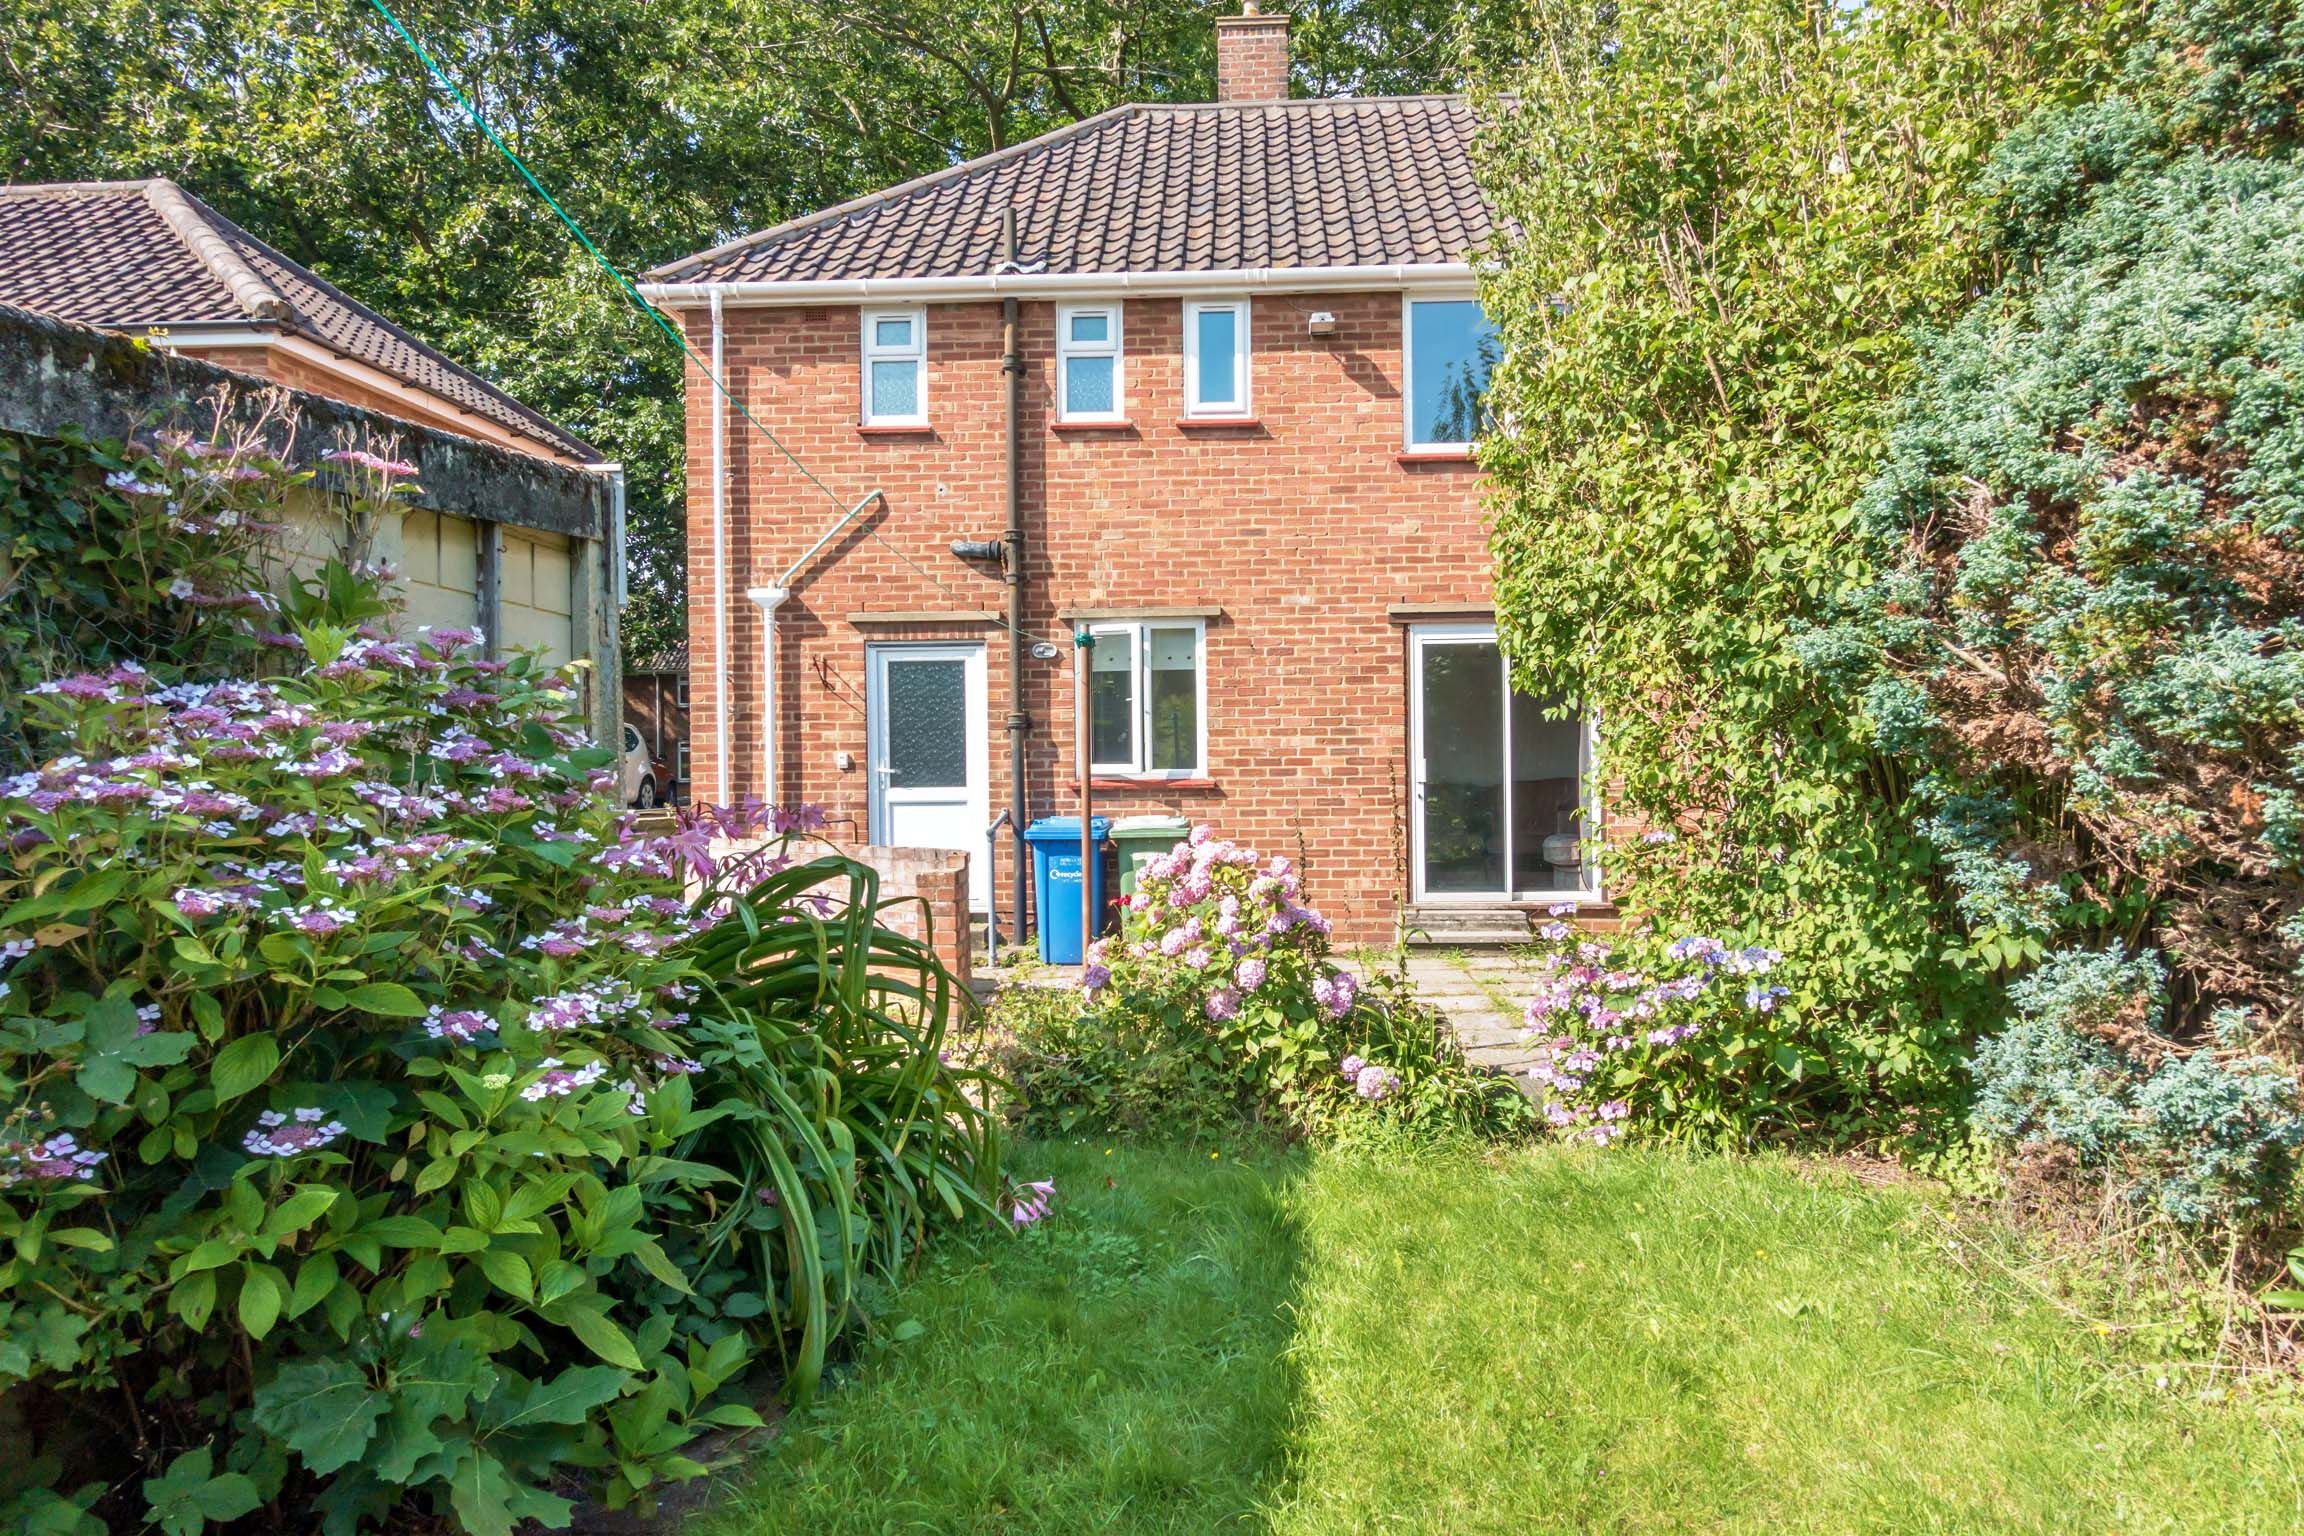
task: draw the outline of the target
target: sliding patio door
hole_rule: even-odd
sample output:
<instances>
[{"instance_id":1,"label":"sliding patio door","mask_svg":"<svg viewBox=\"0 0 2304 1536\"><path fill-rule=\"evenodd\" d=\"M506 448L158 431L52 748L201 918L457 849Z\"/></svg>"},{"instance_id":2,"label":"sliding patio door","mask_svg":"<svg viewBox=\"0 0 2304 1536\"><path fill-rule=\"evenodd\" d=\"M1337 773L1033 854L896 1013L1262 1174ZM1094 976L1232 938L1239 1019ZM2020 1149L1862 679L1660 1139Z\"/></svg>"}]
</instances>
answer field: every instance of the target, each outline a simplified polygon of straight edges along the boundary
<instances>
[{"instance_id":1,"label":"sliding patio door","mask_svg":"<svg viewBox=\"0 0 2304 1536\"><path fill-rule=\"evenodd\" d=\"M1575 717L1547 718L1546 702L1513 689L1492 625L1440 625L1415 628L1410 635L1412 899L1423 901L1593 900L1599 896L1597 808L1588 792L1592 742L1587 723Z\"/></svg>"}]
</instances>

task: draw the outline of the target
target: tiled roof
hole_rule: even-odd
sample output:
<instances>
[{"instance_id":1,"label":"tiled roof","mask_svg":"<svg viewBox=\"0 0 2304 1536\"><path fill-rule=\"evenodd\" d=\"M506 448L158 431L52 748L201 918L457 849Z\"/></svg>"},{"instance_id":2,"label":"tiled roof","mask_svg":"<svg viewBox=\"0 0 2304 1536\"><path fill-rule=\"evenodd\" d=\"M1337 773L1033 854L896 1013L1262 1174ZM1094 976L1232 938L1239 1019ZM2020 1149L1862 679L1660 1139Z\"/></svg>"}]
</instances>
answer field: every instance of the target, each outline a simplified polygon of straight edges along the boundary
<instances>
[{"instance_id":1,"label":"tiled roof","mask_svg":"<svg viewBox=\"0 0 2304 1536\"><path fill-rule=\"evenodd\" d=\"M652 653L628 659L625 665L626 675L685 675L689 668L689 644L684 640Z\"/></svg>"},{"instance_id":2,"label":"tiled roof","mask_svg":"<svg viewBox=\"0 0 2304 1536\"><path fill-rule=\"evenodd\" d=\"M1001 211L1016 210L1020 266L1060 274L1162 273L1463 262L1489 239L1496 226L1473 175L1474 112L1461 96L1124 106L1002 151L704 252L646 274L657 283L759 282L989 276L1001 260Z\"/></svg>"},{"instance_id":3,"label":"tiled roof","mask_svg":"<svg viewBox=\"0 0 2304 1536\"><path fill-rule=\"evenodd\" d=\"M594 447L460 366L245 231L167 179L0 187L0 301L78 323L121 329L219 323L292 332L557 451L592 462L602 457Z\"/></svg>"}]
</instances>

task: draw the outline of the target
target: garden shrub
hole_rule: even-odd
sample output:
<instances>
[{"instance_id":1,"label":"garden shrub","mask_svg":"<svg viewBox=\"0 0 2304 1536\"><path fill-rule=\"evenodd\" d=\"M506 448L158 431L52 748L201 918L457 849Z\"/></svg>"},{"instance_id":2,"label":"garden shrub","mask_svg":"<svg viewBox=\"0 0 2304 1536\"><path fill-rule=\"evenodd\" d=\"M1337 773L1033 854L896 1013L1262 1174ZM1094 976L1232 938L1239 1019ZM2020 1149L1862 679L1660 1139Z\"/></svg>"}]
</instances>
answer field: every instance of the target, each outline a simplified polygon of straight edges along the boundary
<instances>
[{"instance_id":1,"label":"garden shrub","mask_svg":"<svg viewBox=\"0 0 2304 1536\"><path fill-rule=\"evenodd\" d=\"M1831 1092L1830 1082L1794 1031L1781 1028L1784 985L1767 979L1784 957L1765 946L1732 947L1702 935L1665 942L1643 933L1608 940L1582 932L1565 920L1574 908L1562 904L1537 929L1536 961L1541 981L1525 1012L1528 1039L1538 1057L1529 1075L1543 1088L1543 1117L1556 1131L1604 1146L1632 1132L1662 1139L1707 1139L1731 1147L1784 1138L1806 1125L1797 1096L1800 1083ZM1778 1080L1755 1092L1755 1079Z\"/></svg>"},{"instance_id":2,"label":"garden shrub","mask_svg":"<svg viewBox=\"0 0 2304 1536\"><path fill-rule=\"evenodd\" d=\"M1080 997L1025 1002L999 1067L1014 1089L1022 1126L1037 1135L1093 1129L1207 1131L1248 1122L1288 1135L1321 1133L1347 1118L1372 1114L1418 1129L1500 1134L1528 1123L1528 1104L1513 1087L1469 1068L1442 1018L1417 1002L1404 981L1379 974L1365 984L1330 961L1328 921L1304 902L1299 875L1286 858L1268 860L1203 826L1143 867L1116 934L1098 941L1084 968Z\"/></svg>"},{"instance_id":3,"label":"garden shrub","mask_svg":"<svg viewBox=\"0 0 2304 1536\"><path fill-rule=\"evenodd\" d=\"M1479 175L1512 230L1481 290L1503 345L1479 459L1492 484L1498 625L1517 679L1534 694L1568 699L1599 721L1597 771L1612 809L1660 834L1608 845L1609 894L1662 929L1780 946L1788 995L1770 1025L1793 1049L1740 1081L1769 1119L1843 1137L1897 1134L1915 1105L1947 1106L1959 1096L1959 1062L1994 1001L1960 942L1944 942L1939 857L1903 809L1912 760L1878 750L1844 699L1801 666L1786 644L1795 624L1872 574L1869 550L1849 537L1855 496L1876 467L1894 396L1914 374L1912 324L1951 318L1983 279L1989 203L1970 183L1993 138L2037 104L2093 79L2124 19L2124 7L1805 0L1522 0L1483 19L1494 38Z\"/></svg>"},{"instance_id":4,"label":"garden shrub","mask_svg":"<svg viewBox=\"0 0 2304 1536\"><path fill-rule=\"evenodd\" d=\"M2304 174L2294 112L2304 93L2294 6L2259 0L2161 4L2113 95L2041 111L2003 142L1982 179L2010 277L1926 345L1886 459L1853 511L1877 575L1800 641L1810 665L1855 700L1883 752L1917 763L1914 812L1950 878L1957 922L1975 952L2004 967L2043 967L2011 992L2017 1022L1977 1055L1980 1124L2004 1135L2068 1145L2090 1163L2123 1158L2160 1206L2190 1221L2252 1209L2286 1177L2284 1093L2250 1037L2292 1058L2304 1044L2304 437Z\"/></svg>"},{"instance_id":5,"label":"garden shrub","mask_svg":"<svg viewBox=\"0 0 2304 1536\"><path fill-rule=\"evenodd\" d=\"M0 785L9 852L0 867L0 1238L0 1388L24 1395L42 1457L6 1470L0 1512L54 1533L153 1524L181 1536L273 1504L289 1528L347 1533L417 1516L499 1536L526 1520L565 1526L578 1480L620 1505L701 1470L686 1449L707 1428L757 1424L744 1377L767 1364L804 1398L874 1277L892 1274L935 1222L993 1217L998 1133L976 1108L984 1089L938 1059L957 993L925 945L881 929L871 871L839 859L799 860L805 815L695 812L664 833L643 833L610 804L611 753L589 742L566 679L529 657L487 660L468 632L392 633L388 592L339 562L274 597L219 551L222 519L184 515L198 495L264 523L285 483L268 465L185 448L96 458L154 533L137 576L268 657L262 675L163 678L129 659L47 680L23 701L38 762ZM358 451L337 459L373 513L385 512L404 468ZM718 840L750 837L757 852L716 859Z\"/></svg>"},{"instance_id":6,"label":"garden shrub","mask_svg":"<svg viewBox=\"0 0 2304 1536\"><path fill-rule=\"evenodd\" d=\"M2117 946L2105 951L2061 950L2010 990L2016 1018L1980 1046L1972 1065L1978 1089L1972 1119L1979 1129L2005 1142L2071 1149L2082 1168L2108 1170L2130 1199L2190 1226L2233 1222L2277 1205L2294 1177L2297 1147L2304 1144L2304 1116L2290 1067L2246 1048L2245 1015L2227 1015L2221 1038L2187 1052L2159 1030L2166 1010L2165 970L2154 955L2127 956Z\"/></svg>"}]
</instances>

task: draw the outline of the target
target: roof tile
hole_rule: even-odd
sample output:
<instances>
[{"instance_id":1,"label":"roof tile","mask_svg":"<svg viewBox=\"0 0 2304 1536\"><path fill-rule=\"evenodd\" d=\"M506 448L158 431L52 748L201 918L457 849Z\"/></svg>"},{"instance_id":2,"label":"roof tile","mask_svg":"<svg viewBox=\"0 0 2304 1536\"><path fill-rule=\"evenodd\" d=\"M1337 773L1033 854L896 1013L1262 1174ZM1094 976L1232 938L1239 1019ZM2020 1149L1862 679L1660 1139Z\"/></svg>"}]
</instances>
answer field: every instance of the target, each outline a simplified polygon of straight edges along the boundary
<instances>
[{"instance_id":1,"label":"roof tile","mask_svg":"<svg viewBox=\"0 0 2304 1536\"><path fill-rule=\"evenodd\" d=\"M1059 274L1430 264L1466 260L1494 236L1496 223L1469 169L1469 147L1477 129L1470 104L1459 96L1122 107L1011 148L698 254L647 274L653 283L762 282L988 276L1000 262L998 206L1018 208L1020 259Z\"/></svg>"},{"instance_id":2,"label":"roof tile","mask_svg":"<svg viewBox=\"0 0 2304 1536\"><path fill-rule=\"evenodd\" d=\"M572 457L598 461L596 449L346 295L166 179L142 181L0 186L0 301L80 324L129 329L206 323L243 324L254 330L289 329L316 338L329 349Z\"/></svg>"}]
</instances>

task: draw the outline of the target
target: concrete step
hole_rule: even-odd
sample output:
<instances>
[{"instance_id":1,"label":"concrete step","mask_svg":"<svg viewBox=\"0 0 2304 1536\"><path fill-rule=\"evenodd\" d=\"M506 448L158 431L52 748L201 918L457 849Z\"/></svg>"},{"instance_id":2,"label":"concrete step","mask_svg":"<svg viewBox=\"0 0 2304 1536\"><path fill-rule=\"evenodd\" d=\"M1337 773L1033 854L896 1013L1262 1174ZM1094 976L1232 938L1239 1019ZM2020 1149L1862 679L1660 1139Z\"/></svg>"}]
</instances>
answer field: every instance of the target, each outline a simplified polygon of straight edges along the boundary
<instances>
[{"instance_id":1,"label":"concrete step","mask_svg":"<svg viewBox=\"0 0 2304 1536\"><path fill-rule=\"evenodd\" d=\"M1411 946L1454 948L1488 948L1524 945L1531 941L1532 930L1527 910L1509 907L1448 906L1427 905L1409 908L1406 914L1407 943Z\"/></svg>"}]
</instances>

